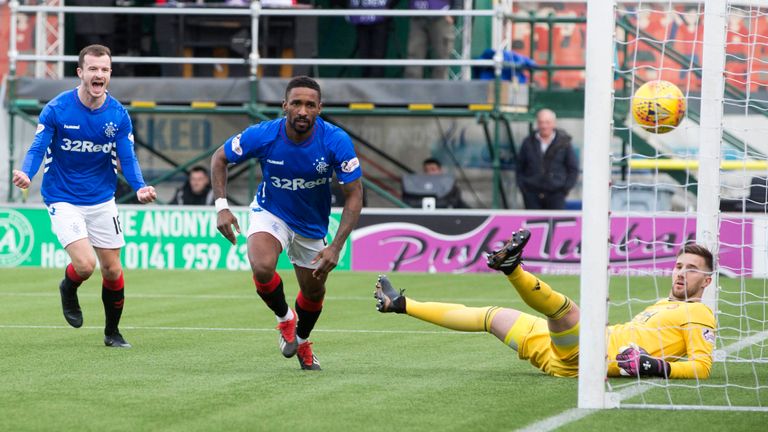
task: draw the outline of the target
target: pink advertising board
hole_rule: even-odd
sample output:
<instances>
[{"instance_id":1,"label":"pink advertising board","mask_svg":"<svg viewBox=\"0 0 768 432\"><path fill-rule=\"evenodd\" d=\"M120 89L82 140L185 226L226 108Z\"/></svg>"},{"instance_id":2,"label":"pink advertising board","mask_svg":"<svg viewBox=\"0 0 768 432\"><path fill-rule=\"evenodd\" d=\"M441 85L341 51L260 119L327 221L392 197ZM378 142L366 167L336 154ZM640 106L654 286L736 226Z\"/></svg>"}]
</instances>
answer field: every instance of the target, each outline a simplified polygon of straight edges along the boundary
<instances>
[{"instance_id":1,"label":"pink advertising board","mask_svg":"<svg viewBox=\"0 0 768 432\"><path fill-rule=\"evenodd\" d=\"M452 272L456 273L489 271L485 264L486 254L502 245L514 230L522 227L532 231L532 237L523 255L528 270L535 272L553 274L579 274L582 217L577 213L559 212L555 214L505 213L485 214L478 212L446 213L391 212L387 213L364 213L358 226L352 236L352 271ZM677 252L682 244L695 238L696 222L694 217L670 217L614 216L611 221L610 237L610 267L613 274L660 274L670 272ZM752 266L752 221L748 219L724 219L721 224L719 261L722 271L733 274L750 274Z\"/></svg>"}]
</instances>

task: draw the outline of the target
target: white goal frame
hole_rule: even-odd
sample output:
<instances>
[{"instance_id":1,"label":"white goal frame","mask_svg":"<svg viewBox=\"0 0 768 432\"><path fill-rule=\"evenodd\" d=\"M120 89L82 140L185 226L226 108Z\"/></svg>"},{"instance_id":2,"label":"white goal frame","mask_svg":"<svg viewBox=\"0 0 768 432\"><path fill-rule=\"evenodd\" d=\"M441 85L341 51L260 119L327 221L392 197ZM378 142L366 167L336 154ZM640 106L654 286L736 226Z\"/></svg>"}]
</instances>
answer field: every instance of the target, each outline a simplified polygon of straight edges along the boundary
<instances>
[{"instance_id":1,"label":"white goal frame","mask_svg":"<svg viewBox=\"0 0 768 432\"><path fill-rule=\"evenodd\" d=\"M584 128L584 156L583 167L594 167L583 171L583 190L591 192L583 196L580 307L582 311L580 318L578 398L578 408L610 408L616 405L607 403L605 388L605 377L607 372L605 327L607 322L607 315L609 248L611 159L610 151L613 117L613 37L615 30L615 0L588 0L587 5L585 91L584 124L590 126Z\"/></svg>"}]
</instances>

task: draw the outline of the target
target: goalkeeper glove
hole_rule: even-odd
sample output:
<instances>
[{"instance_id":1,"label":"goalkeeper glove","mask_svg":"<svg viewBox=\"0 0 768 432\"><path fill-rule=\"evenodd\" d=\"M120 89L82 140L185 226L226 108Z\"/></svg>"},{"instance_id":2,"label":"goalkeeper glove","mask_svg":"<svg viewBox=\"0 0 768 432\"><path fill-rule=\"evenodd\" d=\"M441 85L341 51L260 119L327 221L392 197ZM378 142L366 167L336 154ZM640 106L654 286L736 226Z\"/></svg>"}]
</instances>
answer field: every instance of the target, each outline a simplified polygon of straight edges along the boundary
<instances>
[{"instance_id":1,"label":"goalkeeper glove","mask_svg":"<svg viewBox=\"0 0 768 432\"><path fill-rule=\"evenodd\" d=\"M620 371L621 375L636 377L660 377L669 378L670 364L662 359L650 356L644 349L632 344L631 346L623 348L616 358Z\"/></svg>"}]
</instances>

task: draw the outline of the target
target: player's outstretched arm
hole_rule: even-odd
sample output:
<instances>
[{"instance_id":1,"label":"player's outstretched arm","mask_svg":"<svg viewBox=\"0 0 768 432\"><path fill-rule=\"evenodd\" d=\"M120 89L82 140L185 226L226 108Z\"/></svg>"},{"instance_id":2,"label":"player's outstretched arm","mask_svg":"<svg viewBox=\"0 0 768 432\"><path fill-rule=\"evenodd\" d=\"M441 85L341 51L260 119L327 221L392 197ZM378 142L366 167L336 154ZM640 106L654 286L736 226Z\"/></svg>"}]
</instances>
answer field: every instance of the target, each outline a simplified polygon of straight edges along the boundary
<instances>
[{"instance_id":1,"label":"player's outstretched arm","mask_svg":"<svg viewBox=\"0 0 768 432\"><path fill-rule=\"evenodd\" d=\"M341 187L345 197L345 202L338 230L331 244L325 248L314 258L313 263L319 263L319 265L313 272L313 276L318 279L322 278L335 268L338 263L340 252L352 230L356 227L359 219L363 203L362 181L358 179L347 184L342 184Z\"/></svg>"},{"instance_id":2,"label":"player's outstretched arm","mask_svg":"<svg viewBox=\"0 0 768 432\"><path fill-rule=\"evenodd\" d=\"M12 172L13 174L12 181L15 186L21 189L26 189L30 186L31 182L30 178L23 171L19 170L13 170Z\"/></svg>"},{"instance_id":3,"label":"player's outstretched arm","mask_svg":"<svg viewBox=\"0 0 768 432\"><path fill-rule=\"evenodd\" d=\"M222 235L234 245L236 245L237 241L235 232L240 234L240 228L236 218L229 209L226 197L226 189L228 173L228 162L223 145L213 155L211 161L211 183L215 199L215 206L217 213L217 228ZM232 228L234 225L234 232Z\"/></svg>"}]
</instances>

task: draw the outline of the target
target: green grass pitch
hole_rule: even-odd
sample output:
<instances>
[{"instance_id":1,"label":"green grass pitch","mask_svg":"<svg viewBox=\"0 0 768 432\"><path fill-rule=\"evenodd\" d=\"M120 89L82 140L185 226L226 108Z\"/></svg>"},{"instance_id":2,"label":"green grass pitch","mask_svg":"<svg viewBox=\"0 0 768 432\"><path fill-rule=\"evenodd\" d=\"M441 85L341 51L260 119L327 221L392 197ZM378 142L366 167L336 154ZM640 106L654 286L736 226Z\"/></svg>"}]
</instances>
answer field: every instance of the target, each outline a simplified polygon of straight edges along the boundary
<instances>
[{"instance_id":1,"label":"green grass pitch","mask_svg":"<svg viewBox=\"0 0 768 432\"><path fill-rule=\"evenodd\" d=\"M124 350L104 348L102 341L103 320L98 273L79 290L86 324L80 329L68 328L61 314L57 286L63 270L0 269L0 431L53 430L202 431L218 430L241 431L437 430L476 431L515 430L576 407L577 380L544 376L489 334L452 332L405 316L376 313L372 296L375 273L333 273L329 281L324 312L311 338L324 371L317 373L301 371L296 359L283 359L278 350L274 318L256 295L247 272L126 271L126 304L121 330L135 348ZM641 430L763 430L768 421L767 413L631 410L607 410L563 425L562 430L605 430L633 425ZM464 303L471 306L500 305L529 310L499 275L390 274L391 281L416 299ZM742 375L735 368L728 378L750 384L768 381L768 368L745 366ZM545 277L553 287L578 299L578 277ZM290 303L298 290L294 275L283 272ZM666 399L666 391L645 393L646 400ZM716 369L712 382L725 380Z\"/></svg>"}]
</instances>

